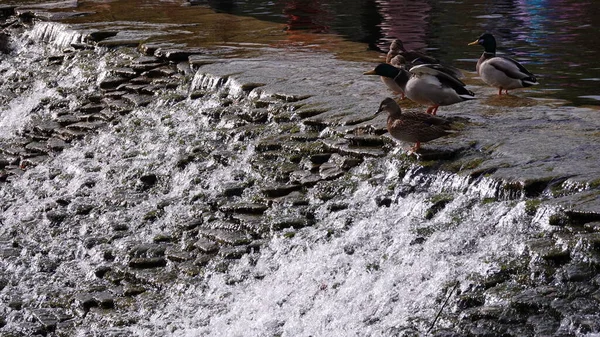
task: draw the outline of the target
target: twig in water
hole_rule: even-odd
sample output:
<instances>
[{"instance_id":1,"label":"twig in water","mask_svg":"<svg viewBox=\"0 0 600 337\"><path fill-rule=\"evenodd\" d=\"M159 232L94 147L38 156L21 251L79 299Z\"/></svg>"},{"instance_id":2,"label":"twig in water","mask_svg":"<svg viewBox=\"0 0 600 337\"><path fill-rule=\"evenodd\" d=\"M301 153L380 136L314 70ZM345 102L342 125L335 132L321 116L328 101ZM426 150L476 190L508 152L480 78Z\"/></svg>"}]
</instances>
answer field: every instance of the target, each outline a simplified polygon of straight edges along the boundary
<instances>
[{"instance_id":1,"label":"twig in water","mask_svg":"<svg viewBox=\"0 0 600 337\"><path fill-rule=\"evenodd\" d=\"M448 302L450 298L458 286L459 285L459 281L456 281L455 285L454 286L450 291L446 299L438 311L430 327L427 331L426 334L429 334L430 332L434 327L436 323L444 308Z\"/></svg>"}]
</instances>

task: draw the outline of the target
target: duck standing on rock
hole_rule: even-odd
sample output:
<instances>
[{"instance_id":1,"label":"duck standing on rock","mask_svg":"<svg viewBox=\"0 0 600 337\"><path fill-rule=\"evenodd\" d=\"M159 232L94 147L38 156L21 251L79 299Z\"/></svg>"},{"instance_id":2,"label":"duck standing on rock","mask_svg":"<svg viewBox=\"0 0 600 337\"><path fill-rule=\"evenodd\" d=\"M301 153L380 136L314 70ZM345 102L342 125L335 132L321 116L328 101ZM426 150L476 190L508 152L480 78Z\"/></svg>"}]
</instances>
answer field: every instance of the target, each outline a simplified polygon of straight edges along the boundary
<instances>
[{"instance_id":1,"label":"duck standing on rock","mask_svg":"<svg viewBox=\"0 0 600 337\"><path fill-rule=\"evenodd\" d=\"M464 77L464 76L460 70L454 67L443 64L437 59L420 52L412 50L406 50L401 40L396 39L391 42L390 48L386 56L386 63L396 66L400 63L405 69L409 69L414 66L427 64L428 65L437 65L438 70L460 79Z\"/></svg>"},{"instance_id":2,"label":"duck standing on rock","mask_svg":"<svg viewBox=\"0 0 600 337\"><path fill-rule=\"evenodd\" d=\"M393 99L388 97L382 101L376 114L384 111L388 111L387 125L387 129L391 136L401 141L416 143L409 151L416 153L420 148L420 143L430 141L453 133L450 121L444 118L430 115L425 113L417 112L406 112L402 113L400 107Z\"/></svg>"},{"instance_id":3,"label":"duck standing on rock","mask_svg":"<svg viewBox=\"0 0 600 337\"><path fill-rule=\"evenodd\" d=\"M480 45L484 47L484 51L477 63L476 68L478 73L483 81L487 84L499 89L498 95L502 95L502 89L507 95L509 90L519 88L527 87L538 84L535 76L531 73L522 65L514 59L504 56L496 56L496 41L493 35L489 33L485 33L476 40L468 45Z\"/></svg>"},{"instance_id":4,"label":"duck standing on rock","mask_svg":"<svg viewBox=\"0 0 600 337\"><path fill-rule=\"evenodd\" d=\"M426 112L435 115L439 106L445 106L461 102L475 98L474 94L466 88L464 83L455 77L437 69L438 65L421 65L413 67L408 71L388 64L382 63L370 71L363 73L366 75L378 75L392 79L402 90L409 99L420 104L429 106Z\"/></svg>"}]
</instances>

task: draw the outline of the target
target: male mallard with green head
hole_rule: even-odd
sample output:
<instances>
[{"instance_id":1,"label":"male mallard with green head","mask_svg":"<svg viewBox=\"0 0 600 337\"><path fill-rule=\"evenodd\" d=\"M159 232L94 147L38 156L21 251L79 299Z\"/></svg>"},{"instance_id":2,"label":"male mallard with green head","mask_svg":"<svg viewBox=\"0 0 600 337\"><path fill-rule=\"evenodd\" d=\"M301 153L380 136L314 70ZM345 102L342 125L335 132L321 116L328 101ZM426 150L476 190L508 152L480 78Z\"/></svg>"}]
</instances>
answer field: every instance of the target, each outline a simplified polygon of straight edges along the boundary
<instances>
[{"instance_id":1,"label":"male mallard with green head","mask_svg":"<svg viewBox=\"0 0 600 337\"><path fill-rule=\"evenodd\" d=\"M387 129L391 136L401 141L416 143L411 149L412 152L417 152L420 148L420 143L430 141L447 135L452 133L451 126L451 122L447 119L420 112L406 112L402 113L400 107L393 99L388 97L382 101L376 114L386 110L388 114L387 123Z\"/></svg>"},{"instance_id":2,"label":"male mallard with green head","mask_svg":"<svg viewBox=\"0 0 600 337\"><path fill-rule=\"evenodd\" d=\"M534 75L528 71L525 67L515 60L509 57L496 55L496 41L493 35L489 33L485 33L476 40L468 45L480 45L484 47L484 51L482 55L479 59L476 66L477 71L483 81L487 84L499 89L498 94L501 95L503 90L508 94L508 90L526 87L539 84Z\"/></svg>"}]
</instances>

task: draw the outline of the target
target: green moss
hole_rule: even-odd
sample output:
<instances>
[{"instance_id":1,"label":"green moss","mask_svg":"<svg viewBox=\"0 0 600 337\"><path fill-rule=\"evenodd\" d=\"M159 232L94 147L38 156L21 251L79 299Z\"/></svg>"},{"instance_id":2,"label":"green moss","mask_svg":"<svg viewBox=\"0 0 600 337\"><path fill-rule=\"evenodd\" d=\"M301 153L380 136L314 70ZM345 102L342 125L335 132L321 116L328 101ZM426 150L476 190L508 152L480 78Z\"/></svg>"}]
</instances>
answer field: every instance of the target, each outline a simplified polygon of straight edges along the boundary
<instances>
[{"instance_id":1,"label":"green moss","mask_svg":"<svg viewBox=\"0 0 600 337\"><path fill-rule=\"evenodd\" d=\"M569 224L569 219L565 214L561 213L558 213L551 216L550 215L549 221L549 225L554 226L558 226L563 227Z\"/></svg>"},{"instance_id":2,"label":"green moss","mask_svg":"<svg viewBox=\"0 0 600 337\"><path fill-rule=\"evenodd\" d=\"M599 179L593 180L588 183L588 186L592 189L594 189L600 187L600 177Z\"/></svg>"},{"instance_id":3,"label":"green moss","mask_svg":"<svg viewBox=\"0 0 600 337\"><path fill-rule=\"evenodd\" d=\"M292 231L288 231L283 234L284 237L289 239L293 238L296 234L296 232Z\"/></svg>"},{"instance_id":4,"label":"green moss","mask_svg":"<svg viewBox=\"0 0 600 337\"><path fill-rule=\"evenodd\" d=\"M429 199L428 201L432 203L432 205L426 212L424 216L427 220L431 219L440 211L450 202L454 199L452 195L443 193L434 196Z\"/></svg>"},{"instance_id":5,"label":"green moss","mask_svg":"<svg viewBox=\"0 0 600 337\"><path fill-rule=\"evenodd\" d=\"M526 201L525 208L525 213L531 216L535 215L541 203L541 200L537 199L532 199L534 200L530 200Z\"/></svg>"},{"instance_id":6,"label":"green moss","mask_svg":"<svg viewBox=\"0 0 600 337\"><path fill-rule=\"evenodd\" d=\"M489 197L485 198L480 202L485 205L485 204L489 204L495 202L496 200L497 199L492 197Z\"/></svg>"},{"instance_id":7,"label":"green moss","mask_svg":"<svg viewBox=\"0 0 600 337\"><path fill-rule=\"evenodd\" d=\"M472 160L463 164L462 167L463 170L469 170L474 169L480 166L484 161L484 159L482 158L478 158L473 160Z\"/></svg>"}]
</instances>

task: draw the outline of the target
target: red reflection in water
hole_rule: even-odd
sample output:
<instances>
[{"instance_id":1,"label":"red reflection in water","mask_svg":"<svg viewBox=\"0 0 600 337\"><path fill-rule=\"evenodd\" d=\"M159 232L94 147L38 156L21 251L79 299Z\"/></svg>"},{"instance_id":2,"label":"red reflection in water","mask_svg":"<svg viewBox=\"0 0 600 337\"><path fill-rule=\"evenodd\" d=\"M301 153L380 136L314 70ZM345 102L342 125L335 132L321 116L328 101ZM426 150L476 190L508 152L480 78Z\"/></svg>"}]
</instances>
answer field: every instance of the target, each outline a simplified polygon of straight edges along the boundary
<instances>
[{"instance_id":1,"label":"red reflection in water","mask_svg":"<svg viewBox=\"0 0 600 337\"><path fill-rule=\"evenodd\" d=\"M408 50L413 49L418 50L428 46L425 42L429 21L429 14L431 7L427 1L419 0L376 0L380 12L382 17L382 22L380 26L382 32L383 38L378 42L378 46L383 50L387 50L392 39L401 39Z\"/></svg>"},{"instance_id":2,"label":"red reflection in water","mask_svg":"<svg viewBox=\"0 0 600 337\"><path fill-rule=\"evenodd\" d=\"M283 1L283 13L288 17L287 30L290 31L302 30L314 33L328 33L330 29L330 25L324 24L332 18L332 14L325 9L321 1L317 0L296 0L292 1Z\"/></svg>"}]
</instances>

